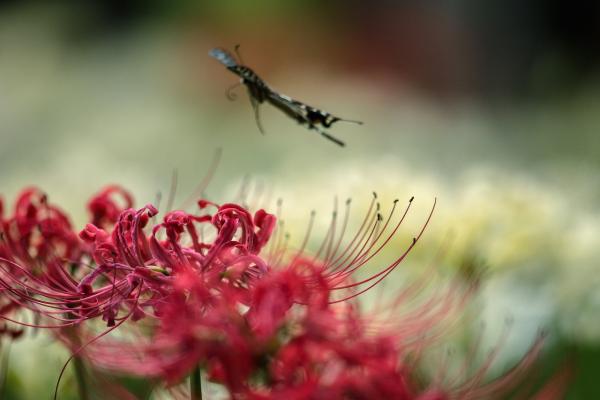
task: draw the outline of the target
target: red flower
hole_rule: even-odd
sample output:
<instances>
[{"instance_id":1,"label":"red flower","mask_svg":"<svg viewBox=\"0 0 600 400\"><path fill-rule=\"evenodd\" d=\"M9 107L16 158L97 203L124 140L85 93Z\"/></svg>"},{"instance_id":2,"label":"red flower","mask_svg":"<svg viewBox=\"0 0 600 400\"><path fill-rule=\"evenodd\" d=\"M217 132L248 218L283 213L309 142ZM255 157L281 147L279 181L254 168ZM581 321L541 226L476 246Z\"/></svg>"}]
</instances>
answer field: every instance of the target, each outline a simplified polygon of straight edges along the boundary
<instances>
[{"instance_id":1,"label":"red flower","mask_svg":"<svg viewBox=\"0 0 600 400\"><path fill-rule=\"evenodd\" d=\"M91 224L101 228L110 228L117 220L121 212L125 210L133 207L133 197L124 189L117 185L109 185L93 197L88 204L88 209L92 216ZM120 199L121 204L118 203Z\"/></svg>"},{"instance_id":2,"label":"red flower","mask_svg":"<svg viewBox=\"0 0 600 400\"><path fill-rule=\"evenodd\" d=\"M383 398L429 400L496 398L514 389L539 353L541 339L515 368L491 383L483 380L498 350L471 376L427 382L418 376L416 364L422 351L446 332L447 325L469 297L472 288L460 289L451 284L430 294L423 290L431 278L427 270L422 278L398 293L390 303L379 303L368 313L361 312L356 297L378 284L398 266L417 243L431 218L431 213L413 240L393 261L370 273L357 278L395 235L411 207L412 198L400 216L396 216L397 201L386 219L382 216L375 196L358 231L344 245L350 202L347 206L340 231L336 213L320 247L313 254L307 251L311 227L298 251L288 251L280 233L275 234L276 217L261 209L254 213L239 205L228 203L220 205L200 199L198 214L172 210L152 226L158 211L152 204L133 210L131 195L115 185L100 192L89 203L93 221L76 236L64 212L46 202L46 197L35 189L27 189L18 199L14 215L6 218L0 201L0 319L28 325L17 317L26 309L42 319L32 327L53 329L75 354L84 357L95 366L162 380L169 385L178 383L200 364L205 367L211 380L223 384L234 399L378 399ZM0 333L16 336L21 332L1 325ZM117 336L108 335L117 328L122 332Z\"/></svg>"}]
</instances>

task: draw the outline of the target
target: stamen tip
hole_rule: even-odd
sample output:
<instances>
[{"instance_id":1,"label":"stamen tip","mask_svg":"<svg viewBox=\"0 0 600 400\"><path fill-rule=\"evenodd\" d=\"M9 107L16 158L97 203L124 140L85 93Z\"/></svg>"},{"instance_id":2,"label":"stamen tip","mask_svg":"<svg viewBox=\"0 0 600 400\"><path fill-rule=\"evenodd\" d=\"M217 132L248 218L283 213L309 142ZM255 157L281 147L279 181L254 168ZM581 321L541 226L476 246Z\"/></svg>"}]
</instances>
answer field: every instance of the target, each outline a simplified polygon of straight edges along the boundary
<instances>
[{"instance_id":1,"label":"stamen tip","mask_svg":"<svg viewBox=\"0 0 600 400\"><path fill-rule=\"evenodd\" d=\"M409 199L409 203L410 203L414 200L414 196L413 196Z\"/></svg>"}]
</instances>

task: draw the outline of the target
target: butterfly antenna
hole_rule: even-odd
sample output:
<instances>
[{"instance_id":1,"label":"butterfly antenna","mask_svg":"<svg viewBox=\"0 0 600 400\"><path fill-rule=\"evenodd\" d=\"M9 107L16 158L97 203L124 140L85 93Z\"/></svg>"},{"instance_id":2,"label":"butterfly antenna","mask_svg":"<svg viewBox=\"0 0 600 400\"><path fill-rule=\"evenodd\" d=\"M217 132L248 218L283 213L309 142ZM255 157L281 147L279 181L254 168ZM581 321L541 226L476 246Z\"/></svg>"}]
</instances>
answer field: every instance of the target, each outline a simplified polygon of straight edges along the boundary
<instances>
[{"instance_id":1,"label":"butterfly antenna","mask_svg":"<svg viewBox=\"0 0 600 400\"><path fill-rule=\"evenodd\" d=\"M360 125L362 125L365 123L362 121L354 120L339 118L338 117L336 121L340 121L345 122L352 123Z\"/></svg>"},{"instance_id":2,"label":"butterfly antenna","mask_svg":"<svg viewBox=\"0 0 600 400\"><path fill-rule=\"evenodd\" d=\"M244 64L243 60L241 56L241 54L239 50L240 46L240 44L236 44L234 47L234 50L238 59L240 63L240 64Z\"/></svg>"}]
</instances>

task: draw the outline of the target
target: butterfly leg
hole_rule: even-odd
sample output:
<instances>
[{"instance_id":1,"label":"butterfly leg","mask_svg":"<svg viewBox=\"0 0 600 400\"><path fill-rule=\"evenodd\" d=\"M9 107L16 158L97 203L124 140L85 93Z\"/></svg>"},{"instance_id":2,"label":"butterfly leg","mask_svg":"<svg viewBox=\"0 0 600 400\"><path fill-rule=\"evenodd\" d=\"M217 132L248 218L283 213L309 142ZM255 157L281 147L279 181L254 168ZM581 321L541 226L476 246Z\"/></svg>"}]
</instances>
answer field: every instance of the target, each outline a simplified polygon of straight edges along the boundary
<instances>
[{"instance_id":1,"label":"butterfly leg","mask_svg":"<svg viewBox=\"0 0 600 400\"><path fill-rule=\"evenodd\" d=\"M237 56L240 63L243 64L244 64L243 60L241 56L241 54L239 50L240 46L240 44L236 44L234 48L234 50Z\"/></svg>"},{"instance_id":2,"label":"butterfly leg","mask_svg":"<svg viewBox=\"0 0 600 400\"><path fill-rule=\"evenodd\" d=\"M249 96L252 107L254 112L255 120L260 132L264 135L265 133L262 124L260 116L259 107L260 105L258 101L252 94L253 93L249 93Z\"/></svg>"},{"instance_id":3,"label":"butterfly leg","mask_svg":"<svg viewBox=\"0 0 600 400\"><path fill-rule=\"evenodd\" d=\"M239 82L231 86L227 89L225 93L228 100L233 101L235 101L237 98L237 94L232 91L242 84L242 81Z\"/></svg>"},{"instance_id":4,"label":"butterfly leg","mask_svg":"<svg viewBox=\"0 0 600 400\"><path fill-rule=\"evenodd\" d=\"M308 125L309 129L313 129L320 133L322 136L336 144L344 148L345 144L345 143L339 139L338 139L327 132L323 130L318 128L317 126L310 124Z\"/></svg>"}]
</instances>

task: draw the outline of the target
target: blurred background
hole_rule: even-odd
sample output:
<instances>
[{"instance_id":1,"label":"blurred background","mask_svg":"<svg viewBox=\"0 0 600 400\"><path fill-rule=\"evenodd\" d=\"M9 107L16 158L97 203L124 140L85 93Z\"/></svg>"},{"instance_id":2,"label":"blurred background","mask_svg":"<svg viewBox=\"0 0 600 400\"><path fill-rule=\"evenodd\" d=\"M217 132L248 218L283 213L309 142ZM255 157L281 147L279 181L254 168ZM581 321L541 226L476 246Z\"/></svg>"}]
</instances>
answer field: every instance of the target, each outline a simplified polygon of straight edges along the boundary
<instances>
[{"instance_id":1,"label":"blurred background","mask_svg":"<svg viewBox=\"0 0 600 400\"><path fill-rule=\"evenodd\" d=\"M514 321L494 372L502 372L523 354L541 329L549 333L542 364L543 375L565 367L567 359L577 366L567 399L600 398L596 377L600 371L600 67L600 2L570 3L556 0L330 1L269 0L208 2L106 1L0 1L0 191L9 204L23 186L37 185L72 215L78 228L86 223L85 201L106 183L118 183L132 190L140 206L168 193L174 170L178 177L177 205L182 203L204 177L218 148L223 156L205 195L215 201L228 200L244 186L256 202L274 207L276 199L283 198L282 215L293 238L300 239L313 208L323 228L329 223L335 199L353 198L353 217L358 224L376 190L387 208L393 199L415 197L414 208L402 233L387 250L390 257L405 248L425 220L435 197L438 202L432 223L403 268L417 271L433 260L440 247L448 250L438 269L463 273L467 279L484 275L464 330L476 332L484 321L484 335L493 345L508 318ZM244 87L236 88L237 101L228 100L225 93L238 79L206 53L215 46L232 49L238 43L244 60L274 89L339 116L365 121L364 126L337 123L330 132L347 143L347 148L338 147L266 105L260 108L266 135L259 134ZM67 353L50 345L47 336L32 335L11 345L3 399L31 399L50 394ZM401 286L404 273L386 281L386 291ZM76 396L68 376L63 397Z\"/></svg>"}]
</instances>

